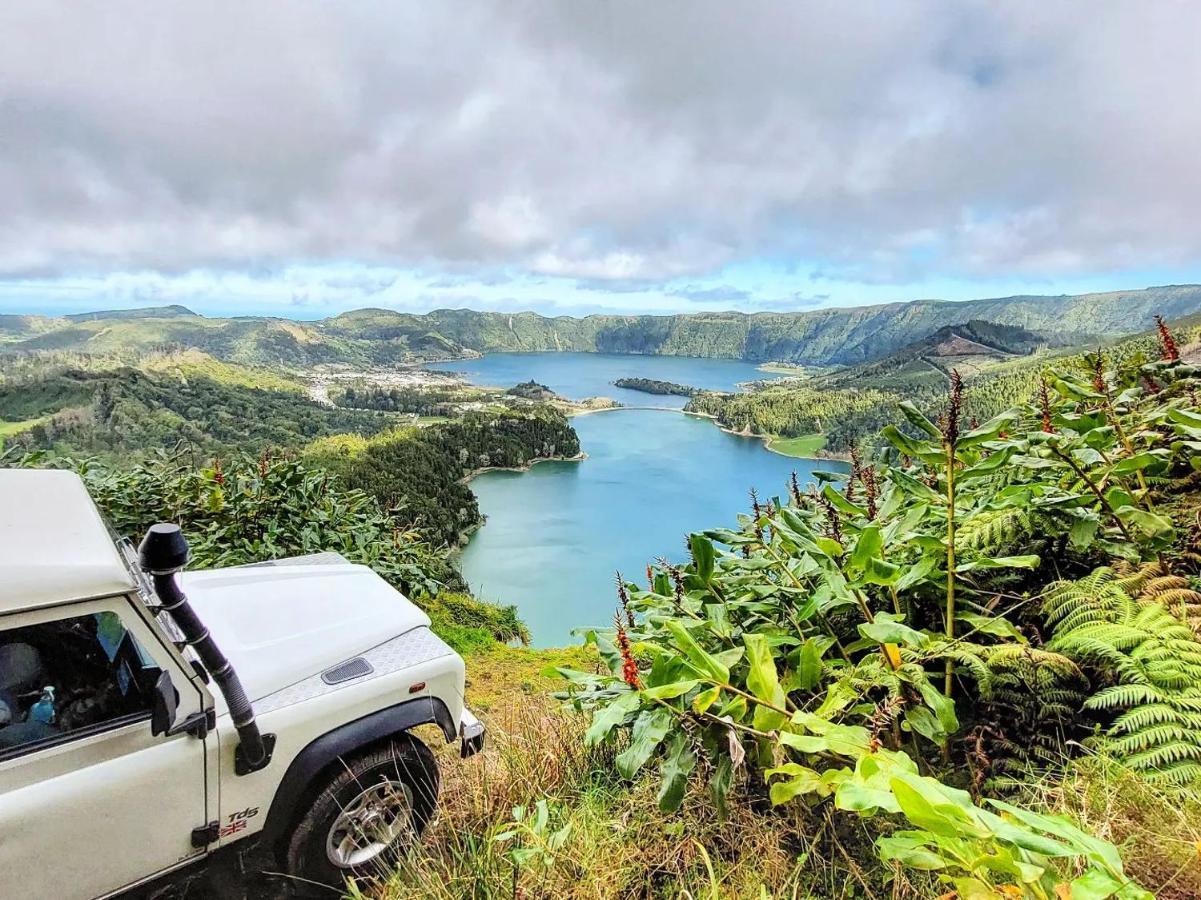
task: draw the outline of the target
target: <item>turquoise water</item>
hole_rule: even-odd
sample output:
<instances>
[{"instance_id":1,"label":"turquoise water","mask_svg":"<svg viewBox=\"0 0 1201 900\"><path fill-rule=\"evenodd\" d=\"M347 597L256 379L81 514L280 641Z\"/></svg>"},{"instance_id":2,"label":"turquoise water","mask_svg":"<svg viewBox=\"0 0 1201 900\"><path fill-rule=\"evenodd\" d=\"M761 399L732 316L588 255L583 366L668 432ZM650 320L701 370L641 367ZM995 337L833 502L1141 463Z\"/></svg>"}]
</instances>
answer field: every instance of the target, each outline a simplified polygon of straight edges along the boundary
<instances>
[{"instance_id":1,"label":"turquoise water","mask_svg":"<svg viewBox=\"0 0 1201 900\"><path fill-rule=\"evenodd\" d=\"M766 379L773 377L757 369L755 364L738 360L565 352L561 353L512 353L490 354L476 360L460 360L431 364L429 368L463 373L471 382L507 388L532 379L571 399L599 396L610 397L627 406L684 407L687 397L656 395L616 388L611 384L614 380L627 377L643 377L712 390L733 391L740 382Z\"/></svg>"},{"instance_id":2,"label":"turquoise water","mask_svg":"<svg viewBox=\"0 0 1201 900\"><path fill-rule=\"evenodd\" d=\"M813 469L838 469L838 462L795 459L766 451L760 441L724 433L710 421L670 411L620 410L578 416L572 420L588 458L580 462L541 462L526 472L486 472L470 483L488 520L463 550L460 568L478 596L507 604L516 604L537 646L558 646L573 642L572 628L610 623L615 606L614 571L620 569L629 580L644 582L646 564L660 555L677 562L685 557L684 542L686 532L734 525L736 513L749 511L748 488L755 486L763 498L786 495L788 475L795 470L804 485Z\"/></svg>"},{"instance_id":3,"label":"turquoise water","mask_svg":"<svg viewBox=\"0 0 1201 900\"><path fill-rule=\"evenodd\" d=\"M526 472L486 472L471 481L487 523L474 534L460 557L461 569L478 597L517 606L537 646L558 646L573 642L572 628L610 623L615 606L614 575L618 569L629 579L644 582L646 564L661 556L677 562L685 558L684 536L691 531L735 525L735 515L750 510L748 491L753 485L763 498L785 494L793 470L805 485L813 469L838 469L839 462L794 459L766 451L761 441L723 433L713 422L669 410L623 409L573 417L586 461L539 463ZM610 383L621 377L644 377L715 390L734 390L739 382L769 378L751 363L722 359L577 353L510 353L436 364L432 368L461 372L473 383L507 387L532 379L571 399L607 395L628 406L682 408L687 399L618 389Z\"/></svg>"}]
</instances>

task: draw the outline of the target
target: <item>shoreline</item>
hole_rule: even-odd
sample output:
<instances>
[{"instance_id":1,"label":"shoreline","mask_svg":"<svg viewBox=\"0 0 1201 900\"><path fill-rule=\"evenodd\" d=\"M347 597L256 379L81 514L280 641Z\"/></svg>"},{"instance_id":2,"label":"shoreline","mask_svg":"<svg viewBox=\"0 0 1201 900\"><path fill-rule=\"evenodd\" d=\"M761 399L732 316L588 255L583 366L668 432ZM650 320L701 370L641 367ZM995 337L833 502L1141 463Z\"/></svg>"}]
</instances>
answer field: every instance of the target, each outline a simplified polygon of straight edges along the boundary
<instances>
[{"instance_id":1,"label":"shoreline","mask_svg":"<svg viewBox=\"0 0 1201 900\"><path fill-rule=\"evenodd\" d=\"M818 451L819 455L805 456L796 456L779 451L770 446L773 436L746 431L735 430L724 425L712 414L686 410L678 410L689 416L711 420L720 431L734 436L751 439L759 439L762 443L766 451L792 459L803 459L816 461L829 460L847 462L851 461L849 453L834 452L825 450Z\"/></svg>"},{"instance_id":2,"label":"shoreline","mask_svg":"<svg viewBox=\"0 0 1201 900\"><path fill-rule=\"evenodd\" d=\"M495 466L483 467L472 470L459 479L460 483L469 485L471 481L480 475L493 471L503 471L521 473L527 472L539 463L552 462L582 462L588 458L587 454L583 451L573 456L563 456L539 457L531 460L522 466ZM459 533L457 543L450 549L450 558L457 556L467 544L473 534L486 524L487 518L483 517L481 521L464 530Z\"/></svg>"},{"instance_id":3,"label":"shoreline","mask_svg":"<svg viewBox=\"0 0 1201 900\"><path fill-rule=\"evenodd\" d=\"M563 456L537 457L521 466L495 466L481 467L470 471L460 479L460 483L468 483L476 477L487 472L494 471L525 472L537 464L547 462L582 462L589 456L582 451L574 456Z\"/></svg>"}]
</instances>

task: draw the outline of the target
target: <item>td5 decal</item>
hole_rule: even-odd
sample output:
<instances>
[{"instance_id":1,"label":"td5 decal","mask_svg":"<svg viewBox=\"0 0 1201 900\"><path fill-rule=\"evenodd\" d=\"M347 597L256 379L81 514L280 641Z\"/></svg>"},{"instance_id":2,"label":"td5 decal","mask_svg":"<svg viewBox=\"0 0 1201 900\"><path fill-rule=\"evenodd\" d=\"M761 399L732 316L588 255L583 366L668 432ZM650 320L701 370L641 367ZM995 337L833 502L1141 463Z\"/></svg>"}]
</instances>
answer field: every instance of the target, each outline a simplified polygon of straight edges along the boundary
<instances>
[{"instance_id":1,"label":"td5 decal","mask_svg":"<svg viewBox=\"0 0 1201 900\"><path fill-rule=\"evenodd\" d=\"M219 838L225 838L233 835L245 830L249 820L259 814L259 808L255 807L236 812L229 815L226 824L221 827L219 834Z\"/></svg>"}]
</instances>

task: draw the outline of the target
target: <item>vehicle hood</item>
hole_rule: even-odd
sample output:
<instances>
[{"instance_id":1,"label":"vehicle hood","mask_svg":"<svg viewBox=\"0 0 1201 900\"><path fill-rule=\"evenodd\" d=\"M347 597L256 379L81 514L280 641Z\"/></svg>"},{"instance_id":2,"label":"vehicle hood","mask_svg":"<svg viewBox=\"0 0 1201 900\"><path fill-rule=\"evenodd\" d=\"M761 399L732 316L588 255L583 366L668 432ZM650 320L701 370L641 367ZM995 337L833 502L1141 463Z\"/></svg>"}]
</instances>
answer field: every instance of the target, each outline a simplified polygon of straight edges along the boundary
<instances>
[{"instance_id":1,"label":"vehicle hood","mask_svg":"<svg viewBox=\"0 0 1201 900\"><path fill-rule=\"evenodd\" d=\"M427 615L367 567L348 563L290 565L284 560L283 564L188 572L180 575L180 584L193 607L239 675L248 697L254 701L313 675L414 628L431 624ZM223 709L224 700L218 696L217 701Z\"/></svg>"}]
</instances>

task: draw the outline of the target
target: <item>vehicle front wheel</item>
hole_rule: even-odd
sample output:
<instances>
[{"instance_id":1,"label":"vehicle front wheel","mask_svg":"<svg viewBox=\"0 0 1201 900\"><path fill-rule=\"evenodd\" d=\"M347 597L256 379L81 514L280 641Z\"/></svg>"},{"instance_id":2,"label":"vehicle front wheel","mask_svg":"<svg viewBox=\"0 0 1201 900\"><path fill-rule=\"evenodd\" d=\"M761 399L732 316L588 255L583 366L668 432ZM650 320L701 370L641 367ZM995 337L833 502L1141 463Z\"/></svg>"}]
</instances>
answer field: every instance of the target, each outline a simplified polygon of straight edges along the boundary
<instances>
[{"instance_id":1,"label":"vehicle front wheel","mask_svg":"<svg viewBox=\"0 0 1201 900\"><path fill-rule=\"evenodd\" d=\"M435 811L439 787L439 773L432 753L421 741L406 735L349 760L331 772L306 812L296 824L285 849L286 872L300 880L300 888L306 881L341 888L347 877L387 876L401 852L419 836Z\"/></svg>"}]
</instances>

